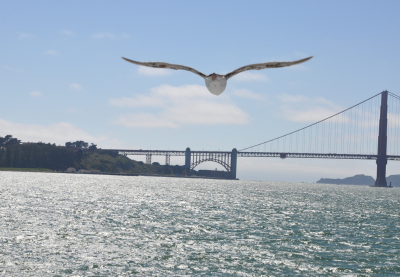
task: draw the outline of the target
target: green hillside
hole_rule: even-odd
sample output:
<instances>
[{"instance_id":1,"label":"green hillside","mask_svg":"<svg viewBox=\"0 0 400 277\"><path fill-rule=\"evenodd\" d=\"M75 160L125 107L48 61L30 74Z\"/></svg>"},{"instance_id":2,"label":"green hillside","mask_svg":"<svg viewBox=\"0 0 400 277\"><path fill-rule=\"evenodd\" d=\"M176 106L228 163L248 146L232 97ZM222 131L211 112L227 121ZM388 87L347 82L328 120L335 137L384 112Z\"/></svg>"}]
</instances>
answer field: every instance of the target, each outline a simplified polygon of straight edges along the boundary
<instances>
[{"instance_id":1,"label":"green hillside","mask_svg":"<svg viewBox=\"0 0 400 277\"><path fill-rule=\"evenodd\" d=\"M9 135L4 138L0 137L0 170L49 171L66 171L68 167L73 167L77 170L83 169L90 170L99 170L104 173L115 173L155 175L190 175L192 174L181 166L158 165L158 163L146 164L132 160L120 154L116 151L107 151L99 149L93 144L88 147L88 143L82 141L78 141L74 143L69 142L65 143L70 147L59 146L48 143L23 143Z\"/></svg>"},{"instance_id":2,"label":"green hillside","mask_svg":"<svg viewBox=\"0 0 400 277\"><path fill-rule=\"evenodd\" d=\"M155 175L153 174L162 175L181 175L186 173L186 171L183 167L178 165L174 166L160 165L156 163L152 164L145 164L142 162L138 162L130 159L113 151L96 150L95 152L85 151L82 158L80 162L76 162L74 165L77 170L82 169L95 170L99 170L105 173L129 173L144 174Z\"/></svg>"}]
</instances>

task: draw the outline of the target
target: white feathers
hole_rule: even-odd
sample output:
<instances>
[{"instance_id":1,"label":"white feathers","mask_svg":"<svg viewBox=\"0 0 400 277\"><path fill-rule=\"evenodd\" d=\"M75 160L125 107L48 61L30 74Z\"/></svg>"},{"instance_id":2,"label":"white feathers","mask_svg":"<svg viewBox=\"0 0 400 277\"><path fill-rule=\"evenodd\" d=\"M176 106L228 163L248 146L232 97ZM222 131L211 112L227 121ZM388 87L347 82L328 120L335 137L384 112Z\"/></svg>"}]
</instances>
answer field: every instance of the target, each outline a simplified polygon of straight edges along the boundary
<instances>
[{"instance_id":1,"label":"white feathers","mask_svg":"<svg viewBox=\"0 0 400 277\"><path fill-rule=\"evenodd\" d=\"M227 80L225 76L223 75L217 75L214 80L213 80L212 76L209 76L205 77L205 81L207 89L213 94L218 96L219 95L225 90L227 84Z\"/></svg>"}]
</instances>

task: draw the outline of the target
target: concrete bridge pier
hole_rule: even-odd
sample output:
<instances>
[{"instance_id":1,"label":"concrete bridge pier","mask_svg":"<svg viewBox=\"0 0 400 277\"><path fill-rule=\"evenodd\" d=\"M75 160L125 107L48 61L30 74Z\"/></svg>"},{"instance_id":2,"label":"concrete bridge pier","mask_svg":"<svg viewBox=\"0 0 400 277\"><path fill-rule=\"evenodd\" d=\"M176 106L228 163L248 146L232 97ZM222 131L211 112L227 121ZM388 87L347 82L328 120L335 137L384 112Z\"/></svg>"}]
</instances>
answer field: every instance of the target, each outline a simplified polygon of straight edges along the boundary
<instances>
[{"instance_id":1,"label":"concrete bridge pier","mask_svg":"<svg viewBox=\"0 0 400 277\"><path fill-rule=\"evenodd\" d=\"M377 176L375 184L375 186L380 187L387 187L386 174L386 169L387 161L386 157L384 157L378 156L377 161L376 159L377 169Z\"/></svg>"},{"instance_id":2,"label":"concrete bridge pier","mask_svg":"<svg viewBox=\"0 0 400 277\"><path fill-rule=\"evenodd\" d=\"M236 179L237 162L237 149L235 148L232 149L231 158L231 177L232 179Z\"/></svg>"},{"instance_id":3,"label":"concrete bridge pier","mask_svg":"<svg viewBox=\"0 0 400 277\"><path fill-rule=\"evenodd\" d=\"M189 147L186 148L185 157L185 168L190 169L191 163L191 151Z\"/></svg>"},{"instance_id":4,"label":"concrete bridge pier","mask_svg":"<svg viewBox=\"0 0 400 277\"><path fill-rule=\"evenodd\" d=\"M380 187L387 187L386 175L387 153L387 122L388 100L388 91L383 91L381 94L380 120L379 123L378 147L378 156L376 161L377 167L377 176L375 186Z\"/></svg>"}]
</instances>

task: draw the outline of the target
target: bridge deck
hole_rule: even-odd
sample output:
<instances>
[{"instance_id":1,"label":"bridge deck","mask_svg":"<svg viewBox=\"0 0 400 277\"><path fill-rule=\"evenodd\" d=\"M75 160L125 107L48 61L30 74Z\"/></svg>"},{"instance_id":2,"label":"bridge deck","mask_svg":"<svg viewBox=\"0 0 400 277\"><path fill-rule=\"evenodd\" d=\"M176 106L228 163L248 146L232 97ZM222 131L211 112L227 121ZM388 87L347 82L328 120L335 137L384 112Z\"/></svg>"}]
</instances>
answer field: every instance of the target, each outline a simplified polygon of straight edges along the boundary
<instances>
[{"instance_id":1,"label":"bridge deck","mask_svg":"<svg viewBox=\"0 0 400 277\"><path fill-rule=\"evenodd\" d=\"M376 160L378 156L370 154L348 154L326 153L290 153L268 152L237 152L237 157L263 157L286 158L312 158L335 159L348 159L371 160ZM101 150L116 151L121 152L126 155L146 155L163 156L167 155L172 156L185 156L186 151L174 150L146 150L138 149L140 150L120 149L103 149ZM192 154L212 154L216 155L221 154L231 154L231 151L191 151ZM391 155L387 155L387 159L390 160L400 161L400 156Z\"/></svg>"}]
</instances>

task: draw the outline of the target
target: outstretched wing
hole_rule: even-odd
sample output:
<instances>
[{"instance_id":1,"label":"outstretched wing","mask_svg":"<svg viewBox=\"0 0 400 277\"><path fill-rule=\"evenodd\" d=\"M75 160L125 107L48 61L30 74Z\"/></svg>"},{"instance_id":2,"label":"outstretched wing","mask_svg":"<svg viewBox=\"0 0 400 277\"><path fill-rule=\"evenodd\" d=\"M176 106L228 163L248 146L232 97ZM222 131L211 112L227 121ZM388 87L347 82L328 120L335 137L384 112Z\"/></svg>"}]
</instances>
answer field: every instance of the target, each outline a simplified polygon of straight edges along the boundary
<instances>
[{"instance_id":1,"label":"outstretched wing","mask_svg":"<svg viewBox=\"0 0 400 277\"><path fill-rule=\"evenodd\" d=\"M204 78L206 77L206 75L190 67L162 62L140 62L132 60L122 57L123 59L127 61L138 65L156 68L167 68L177 70L186 70L196 74Z\"/></svg>"},{"instance_id":2,"label":"outstretched wing","mask_svg":"<svg viewBox=\"0 0 400 277\"><path fill-rule=\"evenodd\" d=\"M244 71L251 70L259 70L267 68L276 68L289 66L299 64L309 60L314 57L312 56L307 58L295 61L287 62L269 62L265 63L253 64L241 67L225 75L226 79L228 79L235 75Z\"/></svg>"}]
</instances>

